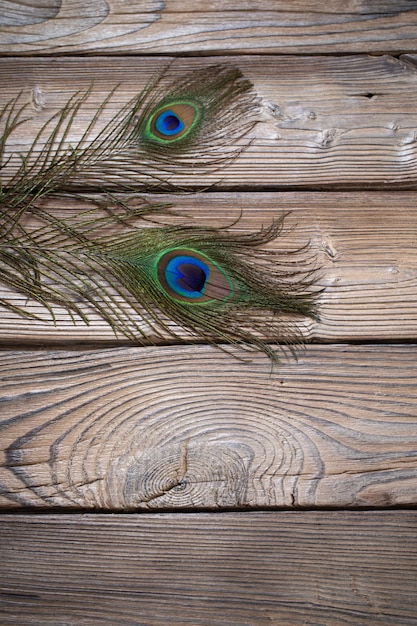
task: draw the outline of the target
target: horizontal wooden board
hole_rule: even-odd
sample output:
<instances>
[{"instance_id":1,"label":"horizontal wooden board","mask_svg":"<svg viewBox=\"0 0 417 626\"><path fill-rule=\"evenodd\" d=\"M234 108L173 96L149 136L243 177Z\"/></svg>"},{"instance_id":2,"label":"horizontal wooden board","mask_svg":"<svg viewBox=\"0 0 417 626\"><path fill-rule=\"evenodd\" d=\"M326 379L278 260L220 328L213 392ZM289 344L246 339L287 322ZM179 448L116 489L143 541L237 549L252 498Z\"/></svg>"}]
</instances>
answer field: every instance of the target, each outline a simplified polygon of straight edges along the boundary
<instances>
[{"instance_id":1,"label":"horizontal wooden board","mask_svg":"<svg viewBox=\"0 0 417 626\"><path fill-rule=\"evenodd\" d=\"M172 202L183 217L171 218L171 222L223 227L238 222L230 229L236 232L250 232L269 225L285 211L292 213L285 219L285 234L270 245L278 250L287 250L311 243L311 256L320 269L316 283L326 289L319 298L321 322L301 321L305 338L319 341L408 340L417 338L417 258L415 253L417 237L417 214L415 208L415 194L411 192L391 193L364 192L346 193L288 193L245 194L209 193L194 195L147 197L151 200ZM90 312L91 325L87 326L81 319L73 321L63 309L55 307L57 326L53 324L49 312L38 305L26 301L16 293L6 292L3 285L0 294L9 301L41 316L46 321L29 320L4 309L0 317L0 340L3 344L50 342L64 344L104 342L114 343L117 339L109 325ZM80 205L70 201L60 203L59 215L72 216ZM148 340L162 343L162 339L150 334ZM187 337L186 333L176 328L180 338ZM57 211L56 204L50 202L50 207ZM166 334L166 342L175 341ZM271 331L271 341L277 340ZM120 336L117 341L126 341Z\"/></svg>"},{"instance_id":2,"label":"horizontal wooden board","mask_svg":"<svg viewBox=\"0 0 417 626\"><path fill-rule=\"evenodd\" d=\"M77 54L81 53L120 54L227 53L283 53L392 52L414 52L417 47L417 3L413 0L389 1L357 1L330 0L323 6L311 0L297 0L292 2L257 0L228 0L218 3L207 0L191 0L187 2L176 0L132 0L128 5L121 0L91 0L80 3L53 0L28 4L20 0L1 0L0 5L0 52L4 54Z\"/></svg>"},{"instance_id":3,"label":"horizontal wooden board","mask_svg":"<svg viewBox=\"0 0 417 626\"><path fill-rule=\"evenodd\" d=\"M59 624L130 626L190 626L302 626L325 625L340 626L415 625L417 609L417 544L415 530L417 515L414 511L382 511L372 512L277 512L176 515L167 514L118 516L98 515L0 516L0 618L3 626L55 626Z\"/></svg>"},{"instance_id":4,"label":"horizontal wooden board","mask_svg":"<svg viewBox=\"0 0 417 626\"><path fill-rule=\"evenodd\" d=\"M409 57L405 61L387 56L342 56L290 57L242 57L182 58L176 60L167 75L180 82L186 70L199 68L220 61L237 65L254 84L261 101L260 122L252 132L252 143L233 164L221 170L202 175L200 170L194 177L180 169L170 177L173 182L185 185L217 184L224 187L291 189L296 188L415 188L417 180L417 113L416 109L417 77L416 65ZM8 141L8 150L16 157L19 152L25 153L42 125L63 106L74 92L87 90L94 83L93 91L78 114L68 135L68 142L74 145L81 136L98 107L110 90L120 84L94 128L98 132L99 128L113 116L159 71L169 62L169 58L83 58L0 59L0 105L4 104L22 91L21 102L28 102L29 121L21 125ZM121 166L116 184L123 182L127 175ZM10 163L4 172L5 180L14 170Z\"/></svg>"},{"instance_id":5,"label":"horizontal wooden board","mask_svg":"<svg viewBox=\"0 0 417 626\"><path fill-rule=\"evenodd\" d=\"M0 430L0 505L7 508L21 507L120 510L180 510L273 507L369 507L417 504L417 375L415 346L309 347L296 362L291 360L272 371L266 357L255 356L252 362L244 363L205 345L188 348L139 348L76 352L46 351L0 352L1 407Z\"/></svg>"}]
</instances>

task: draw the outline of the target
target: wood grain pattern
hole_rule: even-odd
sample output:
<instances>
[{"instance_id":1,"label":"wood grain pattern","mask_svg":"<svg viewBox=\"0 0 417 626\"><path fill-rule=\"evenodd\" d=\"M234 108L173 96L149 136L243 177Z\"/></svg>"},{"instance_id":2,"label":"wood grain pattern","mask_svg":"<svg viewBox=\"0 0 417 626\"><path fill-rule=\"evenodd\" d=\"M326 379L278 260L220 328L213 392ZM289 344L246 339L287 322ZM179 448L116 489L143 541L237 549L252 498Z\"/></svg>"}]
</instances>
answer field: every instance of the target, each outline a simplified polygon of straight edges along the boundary
<instances>
[{"instance_id":1,"label":"wood grain pattern","mask_svg":"<svg viewBox=\"0 0 417 626\"><path fill-rule=\"evenodd\" d=\"M381 506L417 504L417 387L414 346L364 347L309 347L297 363L288 361L271 374L267 358L259 357L245 364L205 346L186 348L121 349L75 352L1 352L0 361L2 408L0 426L1 506L65 507L75 509L130 510L254 508L258 507Z\"/></svg>"},{"instance_id":2,"label":"wood grain pattern","mask_svg":"<svg viewBox=\"0 0 417 626\"><path fill-rule=\"evenodd\" d=\"M131 0L128 5L123 2L112 3L105 0L85 0L81 3L70 0L42 0L32 4L19 0L0 0L0 54L60 52L71 50L78 54L95 48L98 42L107 49L112 48L112 41L120 41L132 34L137 38L139 31L160 19L160 11L164 4L163 0Z\"/></svg>"},{"instance_id":3,"label":"wood grain pattern","mask_svg":"<svg viewBox=\"0 0 417 626\"><path fill-rule=\"evenodd\" d=\"M411 511L345 512L271 512L211 515L159 515L97 516L88 515L0 516L0 555L3 565L0 575L0 618L3 626L54 626L60 624L86 626L108 624L114 626L227 626L345 626L354 624L364 626L415 626L417 610L416 589L417 570L416 513Z\"/></svg>"},{"instance_id":4,"label":"wood grain pattern","mask_svg":"<svg viewBox=\"0 0 417 626\"><path fill-rule=\"evenodd\" d=\"M127 4L121 0L90 0L79 3L69 0L49 0L29 5L21 0L0 0L0 52L4 54L82 54L87 52L96 54L145 53L150 54L217 53L283 53L392 52L414 52L416 48L417 3L413 0L389 1L359 0L330 0L323 6L311 0L296 0L291 2L258 0L228 0L218 3L207 0L192 0L188 2L173 0L135 0Z\"/></svg>"},{"instance_id":5,"label":"wood grain pattern","mask_svg":"<svg viewBox=\"0 0 417 626\"><path fill-rule=\"evenodd\" d=\"M325 292L319 297L321 322L303 321L302 327L307 338L319 341L409 340L417 338L417 260L415 252L417 237L417 215L415 209L415 194L411 192L393 193L287 193L262 194L212 193L174 197L158 196L156 200L172 202L187 218L171 218L173 222L185 221L189 223L226 226L239 219L233 229L242 231L257 230L263 225L268 225L284 211L292 211L286 220L287 233L273 244L278 249L294 249L310 241L312 254L321 270L318 285L325 286ZM0 291L0 295L43 317L45 321L28 320L6 310L0 316L0 342L4 345L47 342L64 344L126 341L123 337L116 338L111 328L91 312L91 326L78 319L75 326L68 313L56 306L57 326L52 323L49 313L34 303L23 302L21 296L5 291L4 286ZM72 215L77 209L77 203L60 204L60 215ZM149 340L161 343L161 339L150 335ZM167 336L167 343L174 341Z\"/></svg>"},{"instance_id":6,"label":"wood grain pattern","mask_svg":"<svg viewBox=\"0 0 417 626\"><path fill-rule=\"evenodd\" d=\"M341 57L271 57L267 56L200 59L179 58L169 72L172 77L177 77L189 69L220 61L235 63L253 83L262 103L261 121L253 132L253 144L230 166L223 171L206 175L204 183L226 188L291 189L417 188L417 113L416 109L417 73L415 64L390 57L345 56ZM73 145L79 139L96 109L113 87L120 82L120 86L101 117L103 125L144 86L151 76L166 65L169 59L105 58L0 59L0 105L23 91L22 102L28 102L33 118L19 128L9 141L8 148L11 154L27 150L43 123L62 106L75 91L88 89L94 83L93 92L80 113L67 140ZM172 181L185 186L201 184L201 180L179 174ZM4 172L5 179L14 171L11 164Z\"/></svg>"}]
</instances>

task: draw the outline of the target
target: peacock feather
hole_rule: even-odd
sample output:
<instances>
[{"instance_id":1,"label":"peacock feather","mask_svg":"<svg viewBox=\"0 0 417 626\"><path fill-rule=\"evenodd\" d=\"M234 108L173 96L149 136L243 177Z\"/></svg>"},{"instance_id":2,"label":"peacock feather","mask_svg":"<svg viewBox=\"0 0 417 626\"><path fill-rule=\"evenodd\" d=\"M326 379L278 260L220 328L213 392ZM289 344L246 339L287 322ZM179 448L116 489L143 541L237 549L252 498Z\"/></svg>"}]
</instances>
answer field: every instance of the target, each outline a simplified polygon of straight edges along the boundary
<instances>
[{"instance_id":1,"label":"peacock feather","mask_svg":"<svg viewBox=\"0 0 417 626\"><path fill-rule=\"evenodd\" d=\"M96 109L81 137L75 143L71 139L71 133L76 134L74 127L91 95L92 88L83 93L73 95L62 109L43 124L25 154L9 154L7 148L9 139L30 119L27 103L21 104L22 94L6 104L0 112L0 126L2 133L0 144L0 159L3 187L11 190L8 198L26 198L27 194L42 195L70 187L103 189L116 184L119 189L145 188L156 190L170 185L175 190L175 177L193 176L196 184L201 187L201 177L205 172L220 169L236 157L247 144L245 138L256 122L257 101L250 82L243 78L239 69L215 65L177 77L174 82L165 85L169 68L153 78L145 88L127 103L99 130L100 125L117 87L112 90Z\"/></svg>"},{"instance_id":2,"label":"peacock feather","mask_svg":"<svg viewBox=\"0 0 417 626\"><path fill-rule=\"evenodd\" d=\"M36 212L37 226L25 231L0 252L0 261L3 267L2 278L9 286L45 306L53 317L55 304L65 307L75 319L80 318L88 325L92 312L97 313L119 334L139 343L165 340L170 337L178 340L220 342L261 349L275 361L279 357L268 342L278 342L291 350L303 340L299 324L303 317L317 318L313 284L314 270L309 262L307 248L284 253L267 249L266 245L282 233L282 219L258 232L239 234L229 230L187 225L167 225L137 224L137 218L149 220L151 210L157 215L161 206L118 205L114 199L110 212L103 211L102 205L79 214L75 218L63 219L46 210Z\"/></svg>"},{"instance_id":3,"label":"peacock feather","mask_svg":"<svg viewBox=\"0 0 417 626\"><path fill-rule=\"evenodd\" d=\"M116 186L118 191L176 189L175 180L192 176L199 186L205 173L221 168L237 156L247 143L244 139L254 125L257 105L251 82L243 78L239 69L218 65L187 73L166 85L168 69L155 76L145 88L131 100L99 130L97 129L116 88L111 91L98 107L81 136L75 143L70 141L71 133L91 93L91 89L71 97L63 108L47 120L38 131L26 153L12 153L8 146L16 131L22 132L30 118L28 103L21 103L22 95L10 100L0 111L0 241L6 244L10 233L21 228L21 218L29 207L34 211L41 198L63 190L101 190Z\"/></svg>"}]
</instances>

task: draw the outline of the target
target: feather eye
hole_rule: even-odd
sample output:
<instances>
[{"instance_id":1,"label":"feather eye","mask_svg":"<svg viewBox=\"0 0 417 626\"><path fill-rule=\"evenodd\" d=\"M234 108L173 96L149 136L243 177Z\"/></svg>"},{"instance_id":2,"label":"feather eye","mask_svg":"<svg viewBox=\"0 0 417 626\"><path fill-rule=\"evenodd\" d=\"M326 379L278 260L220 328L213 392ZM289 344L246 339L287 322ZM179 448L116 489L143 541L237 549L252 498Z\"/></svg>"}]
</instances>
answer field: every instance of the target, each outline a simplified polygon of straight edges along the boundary
<instances>
[{"instance_id":1,"label":"feather eye","mask_svg":"<svg viewBox=\"0 0 417 626\"><path fill-rule=\"evenodd\" d=\"M201 112L197 105L191 102L172 102L171 104L160 107L151 115L146 126L146 134L147 138L164 143L171 143L180 139L186 138L193 130L201 115Z\"/></svg>"},{"instance_id":2,"label":"feather eye","mask_svg":"<svg viewBox=\"0 0 417 626\"><path fill-rule=\"evenodd\" d=\"M198 168L217 168L236 158L245 146L241 141L255 125L258 111L258 104L251 82L243 77L239 69L222 65L216 65L194 71L175 80L165 91L149 89L147 95L137 103L131 137L133 150L136 143L136 155L145 154L153 159L166 171L173 172L177 165L181 165L183 175L185 166L188 174L198 172Z\"/></svg>"},{"instance_id":3,"label":"feather eye","mask_svg":"<svg viewBox=\"0 0 417 626\"><path fill-rule=\"evenodd\" d=\"M269 346L269 342L278 342L294 351L296 345L304 342L299 323L303 316L318 319L315 299L319 292L314 286L315 269L300 270L300 260L305 266L307 249L284 253L263 249L264 245L281 235L282 219L270 227L255 233L239 235L215 229L192 227L170 227L145 229L140 235L98 250L91 250L91 254L100 258L134 301L143 305L157 327L162 319L171 320L195 337L214 343L219 340L226 343L259 348L269 355L273 361L279 360L277 353ZM179 338L170 328L170 333Z\"/></svg>"},{"instance_id":4,"label":"feather eye","mask_svg":"<svg viewBox=\"0 0 417 626\"><path fill-rule=\"evenodd\" d=\"M161 288L175 301L180 301L192 304L200 304L204 302L223 301L231 297L234 291L232 281L221 267L207 256L194 249L184 248L175 248L164 251L156 262L157 273Z\"/></svg>"}]
</instances>

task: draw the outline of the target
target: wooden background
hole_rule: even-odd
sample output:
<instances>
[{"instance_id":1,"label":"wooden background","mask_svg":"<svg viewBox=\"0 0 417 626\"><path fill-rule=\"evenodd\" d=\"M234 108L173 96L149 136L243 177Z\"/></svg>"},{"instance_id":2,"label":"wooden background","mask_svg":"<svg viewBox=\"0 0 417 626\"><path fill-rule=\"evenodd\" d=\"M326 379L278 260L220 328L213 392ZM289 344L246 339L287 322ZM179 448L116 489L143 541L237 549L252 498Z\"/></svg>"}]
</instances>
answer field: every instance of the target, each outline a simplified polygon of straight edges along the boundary
<instances>
[{"instance_id":1,"label":"wooden background","mask_svg":"<svg viewBox=\"0 0 417 626\"><path fill-rule=\"evenodd\" d=\"M310 242L322 268L321 322L305 322L305 334L312 342L296 361L290 359L272 373L263 354L244 364L208 345L174 345L172 341L142 348L128 345L97 319L90 327L72 323L64 311L57 311L59 323L27 321L2 310L0 317L0 625L241 626L417 624L417 254L417 0L329 0L323 5L313 1L225 0L221 2L162 0L36 0L32 3L0 0L0 105L22 91L34 115L29 125L15 137L9 151L25 150L41 125L72 93L95 83L89 112L104 94L120 82L111 106L121 106L143 86L150 75L176 57L171 69L173 75L218 61L236 64L253 83L262 103L262 119L253 132L252 145L203 193L185 193L174 201L197 223L228 225L243 213L236 229L255 229L290 209L288 245ZM198 180L182 181L194 192ZM18 294L6 293L15 303L23 303Z\"/></svg>"}]
</instances>

